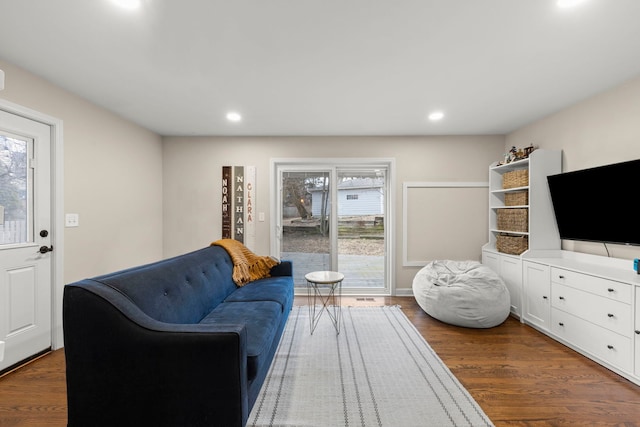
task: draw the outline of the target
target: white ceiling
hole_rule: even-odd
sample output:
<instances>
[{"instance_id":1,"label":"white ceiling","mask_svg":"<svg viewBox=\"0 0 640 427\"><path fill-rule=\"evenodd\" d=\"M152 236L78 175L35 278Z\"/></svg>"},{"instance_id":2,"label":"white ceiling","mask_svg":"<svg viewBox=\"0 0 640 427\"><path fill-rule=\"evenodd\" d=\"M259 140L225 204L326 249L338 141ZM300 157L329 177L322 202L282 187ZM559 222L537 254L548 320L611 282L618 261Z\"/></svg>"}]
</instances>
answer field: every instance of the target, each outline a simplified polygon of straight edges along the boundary
<instances>
[{"instance_id":1,"label":"white ceiling","mask_svg":"<svg viewBox=\"0 0 640 427\"><path fill-rule=\"evenodd\" d=\"M640 74L640 0L589 0L574 9L559 9L553 0L144 0L139 11L117 9L110 0L0 0L0 57L161 135L379 135L504 134ZM243 121L230 124L224 117L229 109L241 112ZM445 118L433 124L425 116L436 108L445 112ZM6 88L11 86L11 75L6 75Z\"/></svg>"}]
</instances>

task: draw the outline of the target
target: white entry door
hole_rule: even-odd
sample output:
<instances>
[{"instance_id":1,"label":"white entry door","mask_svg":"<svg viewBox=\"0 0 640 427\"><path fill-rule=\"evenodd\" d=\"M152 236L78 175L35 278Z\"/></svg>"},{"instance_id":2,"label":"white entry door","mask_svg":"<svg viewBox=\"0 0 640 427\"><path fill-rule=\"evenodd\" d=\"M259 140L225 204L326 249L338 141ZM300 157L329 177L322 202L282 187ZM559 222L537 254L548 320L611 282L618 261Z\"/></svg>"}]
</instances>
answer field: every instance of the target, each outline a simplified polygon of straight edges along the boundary
<instances>
[{"instance_id":1,"label":"white entry door","mask_svg":"<svg viewBox=\"0 0 640 427\"><path fill-rule=\"evenodd\" d=\"M0 110L0 340L5 342L4 358L0 363L0 372L30 357L51 347L52 301L51 232L51 126Z\"/></svg>"}]
</instances>

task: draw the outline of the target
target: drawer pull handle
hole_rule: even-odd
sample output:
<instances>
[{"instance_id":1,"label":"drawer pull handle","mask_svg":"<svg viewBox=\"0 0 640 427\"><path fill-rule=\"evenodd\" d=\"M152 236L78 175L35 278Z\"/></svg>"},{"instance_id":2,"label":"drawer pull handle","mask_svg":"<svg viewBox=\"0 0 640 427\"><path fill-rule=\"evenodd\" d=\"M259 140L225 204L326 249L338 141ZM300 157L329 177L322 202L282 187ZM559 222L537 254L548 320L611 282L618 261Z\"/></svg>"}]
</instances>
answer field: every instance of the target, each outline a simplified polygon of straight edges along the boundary
<instances>
[{"instance_id":1,"label":"drawer pull handle","mask_svg":"<svg viewBox=\"0 0 640 427\"><path fill-rule=\"evenodd\" d=\"M634 332L639 335L640 335L640 330L635 330Z\"/></svg>"},{"instance_id":2,"label":"drawer pull handle","mask_svg":"<svg viewBox=\"0 0 640 427\"><path fill-rule=\"evenodd\" d=\"M559 322L559 326L564 326L564 323L563 322Z\"/></svg>"},{"instance_id":3,"label":"drawer pull handle","mask_svg":"<svg viewBox=\"0 0 640 427\"><path fill-rule=\"evenodd\" d=\"M609 313L606 315L610 318L616 317L613 315L615 314L610 313Z\"/></svg>"},{"instance_id":4,"label":"drawer pull handle","mask_svg":"<svg viewBox=\"0 0 640 427\"><path fill-rule=\"evenodd\" d=\"M564 300L565 298L562 296L559 297L560 300Z\"/></svg>"},{"instance_id":5,"label":"drawer pull handle","mask_svg":"<svg viewBox=\"0 0 640 427\"><path fill-rule=\"evenodd\" d=\"M543 296L543 300L544 298L545 300L549 298L547 296Z\"/></svg>"},{"instance_id":6,"label":"drawer pull handle","mask_svg":"<svg viewBox=\"0 0 640 427\"><path fill-rule=\"evenodd\" d=\"M607 348L611 350L615 349L613 348L615 347L611 345L607 345Z\"/></svg>"},{"instance_id":7,"label":"drawer pull handle","mask_svg":"<svg viewBox=\"0 0 640 427\"><path fill-rule=\"evenodd\" d=\"M559 279L564 279L565 277L566 276L560 275L559 274Z\"/></svg>"},{"instance_id":8,"label":"drawer pull handle","mask_svg":"<svg viewBox=\"0 0 640 427\"><path fill-rule=\"evenodd\" d=\"M606 289L609 291L607 292L611 292L610 293L615 291L615 289L611 288Z\"/></svg>"}]
</instances>

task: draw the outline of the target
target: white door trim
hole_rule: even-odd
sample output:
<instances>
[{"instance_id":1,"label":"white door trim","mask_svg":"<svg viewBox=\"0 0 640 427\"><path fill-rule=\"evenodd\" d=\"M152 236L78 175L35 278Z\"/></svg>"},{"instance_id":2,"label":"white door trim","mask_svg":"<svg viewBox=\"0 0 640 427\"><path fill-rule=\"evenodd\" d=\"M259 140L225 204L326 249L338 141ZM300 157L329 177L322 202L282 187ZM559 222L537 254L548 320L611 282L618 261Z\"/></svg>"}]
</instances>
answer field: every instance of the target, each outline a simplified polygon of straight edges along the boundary
<instances>
[{"instance_id":1,"label":"white door trim","mask_svg":"<svg viewBox=\"0 0 640 427\"><path fill-rule=\"evenodd\" d=\"M64 347L62 324L62 301L64 285L64 212L63 203L64 197L63 167L64 163L63 150L63 121L58 119L0 98L0 110L49 125L51 129L51 173L52 177L51 184L51 204L52 244L54 249L51 253L52 259L52 324L52 335L51 340L53 349L58 349Z\"/></svg>"}]
</instances>

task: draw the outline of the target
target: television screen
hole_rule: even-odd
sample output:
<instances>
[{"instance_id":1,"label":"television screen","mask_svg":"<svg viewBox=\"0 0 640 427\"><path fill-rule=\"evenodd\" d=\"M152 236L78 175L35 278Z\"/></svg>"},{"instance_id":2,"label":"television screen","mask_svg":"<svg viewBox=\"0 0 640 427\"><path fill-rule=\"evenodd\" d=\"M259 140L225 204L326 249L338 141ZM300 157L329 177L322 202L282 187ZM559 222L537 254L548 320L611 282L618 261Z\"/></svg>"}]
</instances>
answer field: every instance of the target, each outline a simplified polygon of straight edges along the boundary
<instances>
[{"instance_id":1,"label":"television screen","mask_svg":"<svg viewBox=\"0 0 640 427\"><path fill-rule=\"evenodd\" d=\"M634 208L636 195L634 184L640 183L640 159L625 162L547 176L550 194L561 239L636 245L640 245L640 211Z\"/></svg>"}]
</instances>

